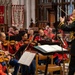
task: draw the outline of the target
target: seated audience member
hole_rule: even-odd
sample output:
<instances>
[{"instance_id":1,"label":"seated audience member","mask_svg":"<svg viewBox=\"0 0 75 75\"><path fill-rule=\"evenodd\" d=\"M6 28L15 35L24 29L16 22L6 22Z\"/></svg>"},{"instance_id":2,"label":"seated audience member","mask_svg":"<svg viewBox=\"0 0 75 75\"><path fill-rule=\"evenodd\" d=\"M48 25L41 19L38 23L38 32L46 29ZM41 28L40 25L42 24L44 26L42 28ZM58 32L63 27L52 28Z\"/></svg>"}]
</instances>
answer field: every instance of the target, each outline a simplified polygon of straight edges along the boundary
<instances>
[{"instance_id":1,"label":"seated audience member","mask_svg":"<svg viewBox=\"0 0 75 75\"><path fill-rule=\"evenodd\" d=\"M17 74L19 67L18 61L15 59L11 59L11 56L9 56L9 51L5 50L7 51L4 50L5 56L9 57L8 56L10 57L9 62L10 65L13 66L14 66L14 71L12 75L17 75ZM6 36L4 32L0 32L0 39L1 43L3 43L6 39ZM0 48L2 48L2 45L2 44L1 45L0 43ZM4 49L0 49L2 50Z\"/></svg>"}]
</instances>

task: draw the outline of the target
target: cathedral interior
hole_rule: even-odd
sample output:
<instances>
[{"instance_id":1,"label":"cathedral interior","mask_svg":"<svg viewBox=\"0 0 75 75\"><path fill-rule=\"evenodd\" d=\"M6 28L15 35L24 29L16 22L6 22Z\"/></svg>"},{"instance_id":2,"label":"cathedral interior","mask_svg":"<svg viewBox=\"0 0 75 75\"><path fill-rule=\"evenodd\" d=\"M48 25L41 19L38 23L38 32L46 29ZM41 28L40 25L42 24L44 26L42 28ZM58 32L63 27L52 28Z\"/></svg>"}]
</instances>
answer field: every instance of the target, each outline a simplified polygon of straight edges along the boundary
<instances>
[{"instance_id":1,"label":"cathedral interior","mask_svg":"<svg viewBox=\"0 0 75 75\"><path fill-rule=\"evenodd\" d=\"M72 29L72 27L75 21L75 16L73 16L75 13L75 0L0 0L0 69L0 75L71 75L73 74L68 74L70 71L69 67L70 59L72 55L70 55L70 50L72 49L72 45L71 47L72 42L75 38L75 30L74 26ZM54 51L51 51L52 47L51 47L52 45L56 47ZM46 52L44 49L49 50L51 50ZM37 51L37 47L41 47L38 49ZM61 51L59 52L58 50L60 49ZM72 25L72 26L69 25L73 24ZM57 48L57 52L56 50ZM42 48L43 47L45 48ZM74 71L75 73L75 70Z\"/></svg>"}]
</instances>

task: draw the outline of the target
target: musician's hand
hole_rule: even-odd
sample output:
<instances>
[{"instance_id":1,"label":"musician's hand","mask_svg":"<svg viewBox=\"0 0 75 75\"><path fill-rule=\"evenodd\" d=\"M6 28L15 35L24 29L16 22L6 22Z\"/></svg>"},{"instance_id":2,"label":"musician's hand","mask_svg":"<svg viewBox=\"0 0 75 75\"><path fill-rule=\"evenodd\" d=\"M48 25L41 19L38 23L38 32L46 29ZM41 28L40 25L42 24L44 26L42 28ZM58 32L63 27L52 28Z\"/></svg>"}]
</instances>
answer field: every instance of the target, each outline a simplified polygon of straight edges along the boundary
<instances>
[{"instance_id":1,"label":"musician's hand","mask_svg":"<svg viewBox=\"0 0 75 75\"><path fill-rule=\"evenodd\" d=\"M7 57L10 61L12 57L9 55Z\"/></svg>"},{"instance_id":2,"label":"musician's hand","mask_svg":"<svg viewBox=\"0 0 75 75\"><path fill-rule=\"evenodd\" d=\"M70 16L70 20L72 20L72 22L75 18L72 16Z\"/></svg>"},{"instance_id":3,"label":"musician's hand","mask_svg":"<svg viewBox=\"0 0 75 75\"><path fill-rule=\"evenodd\" d=\"M5 55L8 55L10 53L8 51L4 51Z\"/></svg>"},{"instance_id":4,"label":"musician's hand","mask_svg":"<svg viewBox=\"0 0 75 75\"><path fill-rule=\"evenodd\" d=\"M69 22L68 20L68 25L72 23L73 21L71 19Z\"/></svg>"},{"instance_id":5,"label":"musician's hand","mask_svg":"<svg viewBox=\"0 0 75 75\"><path fill-rule=\"evenodd\" d=\"M61 18L63 17L60 17L60 22L64 23L63 22L65 21L65 17Z\"/></svg>"}]
</instances>

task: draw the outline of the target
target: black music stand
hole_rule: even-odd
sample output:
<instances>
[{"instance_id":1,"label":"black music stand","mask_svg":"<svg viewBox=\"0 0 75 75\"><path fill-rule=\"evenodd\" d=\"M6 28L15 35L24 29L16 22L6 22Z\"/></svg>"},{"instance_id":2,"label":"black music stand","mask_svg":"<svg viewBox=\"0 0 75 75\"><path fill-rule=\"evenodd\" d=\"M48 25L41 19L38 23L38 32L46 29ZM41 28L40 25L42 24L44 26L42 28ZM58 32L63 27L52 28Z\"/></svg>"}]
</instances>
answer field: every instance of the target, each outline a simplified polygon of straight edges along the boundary
<instances>
[{"instance_id":1,"label":"black music stand","mask_svg":"<svg viewBox=\"0 0 75 75\"><path fill-rule=\"evenodd\" d=\"M64 39L60 39L64 37L62 37L61 36L58 40L60 41L61 51L62 51L63 63L63 75L65 75L65 70L64 72L65 68L64 58L64 54L63 45L65 45L64 41L62 40Z\"/></svg>"},{"instance_id":2,"label":"black music stand","mask_svg":"<svg viewBox=\"0 0 75 75\"><path fill-rule=\"evenodd\" d=\"M49 59L48 55L52 55L56 52L61 53L60 51L51 52L47 52L41 48L37 46L34 46L34 49L38 51L40 53L44 55L47 55L46 66L44 75L48 75L47 74L48 67ZM63 51L64 54L65 52L68 53L67 49L66 51ZM54 43L53 42L53 44L54 44ZM56 45L56 44L55 43L55 45Z\"/></svg>"}]
</instances>

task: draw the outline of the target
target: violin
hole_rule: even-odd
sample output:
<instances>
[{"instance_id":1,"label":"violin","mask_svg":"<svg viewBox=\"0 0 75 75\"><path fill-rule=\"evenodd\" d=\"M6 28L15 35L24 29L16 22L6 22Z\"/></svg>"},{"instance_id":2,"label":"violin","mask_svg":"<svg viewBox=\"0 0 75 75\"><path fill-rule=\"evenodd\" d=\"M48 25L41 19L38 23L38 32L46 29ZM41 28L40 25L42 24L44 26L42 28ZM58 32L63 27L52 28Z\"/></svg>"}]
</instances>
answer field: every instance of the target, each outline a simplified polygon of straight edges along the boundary
<instances>
[{"instance_id":1,"label":"violin","mask_svg":"<svg viewBox=\"0 0 75 75\"><path fill-rule=\"evenodd\" d=\"M13 45L17 42L15 40L7 41L7 40L3 42L2 45L4 46L8 46L9 44L12 45Z\"/></svg>"},{"instance_id":2,"label":"violin","mask_svg":"<svg viewBox=\"0 0 75 75\"><path fill-rule=\"evenodd\" d=\"M4 46L8 46L9 42L10 41L6 41L1 44Z\"/></svg>"},{"instance_id":3,"label":"violin","mask_svg":"<svg viewBox=\"0 0 75 75\"><path fill-rule=\"evenodd\" d=\"M24 41L24 44L28 45L26 44L30 43L30 40L28 39Z\"/></svg>"},{"instance_id":4,"label":"violin","mask_svg":"<svg viewBox=\"0 0 75 75\"><path fill-rule=\"evenodd\" d=\"M32 41L28 39L26 40L25 40L24 44L26 44L26 45L30 43L30 45L35 46L37 42L38 41Z\"/></svg>"},{"instance_id":5,"label":"violin","mask_svg":"<svg viewBox=\"0 0 75 75\"><path fill-rule=\"evenodd\" d=\"M0 53L0 62L2 62L6 61L6 63L9 59L5 56L5 52L1 50Z\"/></svg>"},{"instance_id":6,"label":"violin","mask_svg":"<svg viewBox=\"0 0 75 75\"><path fill-rule=\"evenodd\" d=\"M15 45L16 43L16 41L15 40L11 40L10 43L10 45Z\"/></svg>"}]
</instances>

